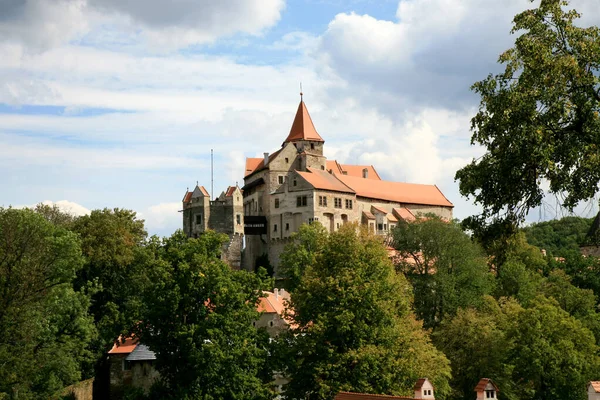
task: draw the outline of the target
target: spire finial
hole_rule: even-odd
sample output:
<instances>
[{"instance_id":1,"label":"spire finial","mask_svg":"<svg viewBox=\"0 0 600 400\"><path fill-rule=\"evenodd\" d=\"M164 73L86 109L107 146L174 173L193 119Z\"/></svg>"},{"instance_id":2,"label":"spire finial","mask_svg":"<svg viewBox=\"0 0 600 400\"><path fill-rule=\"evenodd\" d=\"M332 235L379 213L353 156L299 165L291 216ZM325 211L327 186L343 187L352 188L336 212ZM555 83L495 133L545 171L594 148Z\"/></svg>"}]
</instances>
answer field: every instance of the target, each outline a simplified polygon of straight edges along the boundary
<instances>
[{"instance_id":1,"label":"spire finial","mask_svg":"<svg viewBox=\"0 0 600 400\"><path fill-rule=\"evenodd\" d=\"M197 186L198 186L199 182L197 180L196 185Z\"/></svg>"},{"instance_id":2,"label":"spire finial","mask_svg":"<svg viewBox=\"0 0 600 400\"><path fill-rule=\"evenodd\" d=\"M303 93L302 88L302 84L300 81L300 90L301 102L303 99Z\"/></svg>"}]
</instances>

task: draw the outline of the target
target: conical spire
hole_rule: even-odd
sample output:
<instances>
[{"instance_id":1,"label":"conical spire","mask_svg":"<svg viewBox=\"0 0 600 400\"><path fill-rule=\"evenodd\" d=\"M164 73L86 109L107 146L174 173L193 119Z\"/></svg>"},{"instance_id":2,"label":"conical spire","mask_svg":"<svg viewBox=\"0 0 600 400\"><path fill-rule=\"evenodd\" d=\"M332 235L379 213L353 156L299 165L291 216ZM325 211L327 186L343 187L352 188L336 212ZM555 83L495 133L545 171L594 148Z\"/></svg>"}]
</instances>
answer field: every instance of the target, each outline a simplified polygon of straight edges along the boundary
<instances>
[{"instance_id":1,"label":"conical spire","mask_svg":"<svg viewBox=\"0 0 600 400\"><path fill-rule=\"evenodd\" d=\"M306 106L301 97L301 100L289 134L283 144L288 142L303 141L301 140L308 141L325 142L318 133L315 128Z\"/></svg>"}]
</instances>

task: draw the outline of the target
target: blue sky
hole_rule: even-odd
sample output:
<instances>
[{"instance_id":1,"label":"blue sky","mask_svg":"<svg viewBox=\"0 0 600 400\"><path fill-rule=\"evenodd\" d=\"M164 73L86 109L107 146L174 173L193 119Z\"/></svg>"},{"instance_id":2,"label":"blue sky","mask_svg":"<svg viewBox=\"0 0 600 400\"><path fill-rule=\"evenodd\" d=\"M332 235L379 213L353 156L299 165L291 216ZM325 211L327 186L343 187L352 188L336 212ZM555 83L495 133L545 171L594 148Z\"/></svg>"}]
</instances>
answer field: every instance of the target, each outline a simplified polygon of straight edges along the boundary
<instances>
[{"instance_id":1,"label":"blue sky","mask_svg":"<svg viewBox=\"0 0 600 400\"><path fill-rule=\"evenodd\" d=\"M305 100L319 133L326 140L325 155L346 163L373 164L384 179L437 184L455 205L455 217L462 218L478 210L458 193L453 173L483 151L469 145L469 121L479 102L469 90L470 84L497 70L496 57L513 43L511 20L516 13L532 5L526 0L223 0L180 0L174 3L158 0L13 0L0 2L0 170L0 205L25 206L44 201L56 203L78 214L102 207L133 208L145 219L150 232L166 236L181 226L180 199L197 182L210 188L210 149L215 151L215 196L231 184L242 183L244 159L277 150L288 133L299 101L299 82L303 84ZM573 0L571 4L584 14L583 24L599 24L596 0ZM553 218L557 213L550 201L542 210L542 218ZM583 206L579 212L586 217L596 209Z\"/></svg>"}]
</instances>

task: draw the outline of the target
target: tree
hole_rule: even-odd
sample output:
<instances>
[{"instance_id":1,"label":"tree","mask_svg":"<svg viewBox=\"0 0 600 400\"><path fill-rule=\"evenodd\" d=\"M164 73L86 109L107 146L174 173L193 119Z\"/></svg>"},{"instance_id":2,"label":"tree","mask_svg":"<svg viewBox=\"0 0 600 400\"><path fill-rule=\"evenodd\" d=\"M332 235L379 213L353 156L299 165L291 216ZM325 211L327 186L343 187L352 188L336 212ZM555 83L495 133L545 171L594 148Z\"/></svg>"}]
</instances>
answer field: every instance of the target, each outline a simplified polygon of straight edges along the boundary
<instances>
[{"instance_id":1,"label":"tree","mask_svg":"<svg viewBox=\"0 0 600 400\"><path fill-rule=\"evenodd\" d=\"M471 121L472 136L471 144L485 146L487 153L455 173L461 194L472 197L483 209L482 214L466 219L465 224L486 241L514 233L518 225L531 209L540 205L543 198L542 184L547 181L551 192L565 198L561 204L571 210L579 202L591 199L597 192L600 179L600 160L598 153L600 142L600 31L597 27L581 28L573 22L580 16L576 11L563 9L569 4L567 0L542 0L538 8L525 11L515 16L512 33L525 32L515 41L515 46L502 54L498 61L506 66L504 72L494 75L474 84L472 89L481 96L480 110Z\"/></svg>"},{"instance_id":2,"label":"tree","mask_svg":"<svg viewBox=\"0 0 600 400\"><path fill-rule=\"evenodd\" d=\"M449 367L446 358L432 344L427 333L411 313L411 287L403 275L396 273L380 240L351 223L326 237L311 261L307 264L296 288L291 293L291 315L295 328L281 340L283 351L287 351L285 371L291 380L284 390L288 399L330 399L341 390L385 394L409 394L416 379L427 376L432 380L441 399L448 390Z\"/></svg>"},{"instance_id":3,"label":"tree","mask_svg":"<svg viewBox=\"0 0 600 400\"><path fill-rule=\"evenodd\" d=\"M555 300L540 297L535 300L533 306L520 312L513 327L506 334L514 344L509 353L509 358L513 367L513 378L519 386L521 400L541 400L586 399L586 394L584 389L587 382L595 377L599 365L598 349L593 334L582 323L560 308Z\"/></svg>"},{"instance_id":4,"label":"tree","mask_svg":"<svg viewBox=\"0 0 600 400\"><path fill-rule=\"evenodd\" d=\"M115 208L115 209L93 210L89 215L81 216L74 221L72 230L79 235L85 262L78 274L77 284L82 288L92 282L98 285L99 289L94 295L90 311L94 316L100 335L97 351L102 354L109 349L116 337L128 330L136 322L140 320L140 294L150 282L147 276L149 255L143 245L147 235L144 226L144 221L138 219L134 211Z\"/></svg>"},{"instance_id":5,"label":"tree","mask_svg":"<svg viewBox=\"0 0 600 400\"><path fill-rule=\"evenodd\" d=\"M28 209L0 209L0 361L0 397L24 399L37 398L47 398L58 390L80 379L80 363L88 357L85 347L95 333L92 318L86 313L90 303L87 292L73 290L73 281L83 262L78 240L75 234L53 224L38 213Z\"/></svg>"},{"instance_id":6,"label":"tree","mask_svg":"<svg viewBox=\"0 0 600 400\"><path fill-rule=\"evenodd\" d=\"M592 219L570 216L557 220L547 221L536 223L522 229L528 243L541 249L545 249L550 256L560 257L564 257L573 251L579 251L579 246L585 239L587 233L591 226Z\"/></svg>"},{"instance_id":7,"label":"tree","mask_svg":"<svg viewBox=\"0 0 600 400\"><path fill-rule=\"evenodd\" d=\"M271 283L268 279L264 280L257 274L244 271L234 271L220 259L221 246L227 240L227 236L208 232L195 239L188 239L182 231L178 231L156 248L156 261L161 267L152 269L154 285L145 292L144 300L147 306L143 321L135 329L140 340L156 353L157 359L155 365L161 376L161 384L154 389L154 398L191 399L222 399L226 400L271 399L274 395L268 385L272 377L272 370L268 369L267 356L268 334L254 328L252 322L259 318L256 306L263 292Z\"/></svg>"},{"instance_id":8,"label":"tree","mask_svg":"<svg viewBox=\"0 0 600 400\"><path fill-rule=\"evenodd\" d=\"M317 254L322 251L327 239L327 231L318 221L311 224L302 224L298 231L292 234L290 243L286 246L285 250L281 256L281 275L285 282L286 287L290 291L294 291L299 284L301 278L305 270L309 265L313 265Z\"/></svg>"},{"instance_id":9,"label":"tree","mask_svg":"<svg viewBox=\"0 0 600 400\"><path fill-rule=\"evenodd\" d=\"M453 222L448 222L432 215L412 222L400 222L393 232L394 246L399 254L398 269L406 274L414 288L414 304L416 315L423 320L425 327L435 327L448 315L453 315L458 308L465 308L481 304L482 296L492 293L494 278L489 269L486 256L481 248Z\"/></svg>"}]
</instances>

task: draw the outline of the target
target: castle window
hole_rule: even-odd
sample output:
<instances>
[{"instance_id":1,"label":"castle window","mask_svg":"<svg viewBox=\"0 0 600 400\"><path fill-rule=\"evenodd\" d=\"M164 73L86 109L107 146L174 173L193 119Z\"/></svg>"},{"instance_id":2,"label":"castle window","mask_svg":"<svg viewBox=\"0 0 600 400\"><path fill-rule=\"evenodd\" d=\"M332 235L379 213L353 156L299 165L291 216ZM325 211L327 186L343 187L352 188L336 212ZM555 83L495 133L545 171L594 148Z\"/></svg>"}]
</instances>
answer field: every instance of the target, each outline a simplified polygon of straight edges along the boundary
<instances>
[{"instance_id":1,"label":"castle window","mask_svg":"<svg viewBox=\"0 0 600 400\"><path fill-rule=\"evenodd\" d=\"M297 207L307 206L307 197L306 195L304 196L297 196Z\"/></svg>"},{"instance_id":2,"label":"castle window","mask_svg":"<svg viewBox=\"0 0 600 400\"><path fill-rule=\"evenodd\" d=\"M287 158L285 158L286 165L288 162L289 164L289 159Z\"/></svg>"},{"instance_id":3,"label":"castle window","mask_svg":"<svg viewBox=\"0 0 600 400\"><path fill-rule=\"evenodd\" d=\"M345 201L345 205L346 209L352 209L353 207L353 201L350 199L346 199ZM340 207L341 209L341 204Z\"/></svg>"},{"instance_id":4,"label":"castle window","mask_svg":"<svg viewBox=\"0 0 600 400\"><path fill-rule=\"evenodd\" d=\"M236 221L239 226L241 223L241 216L242 215L238 214L236 216Z\"/></svg>"},{"instance_id":5,"label":"castle window","mask_svg":"<svg viewBox=\"0 0 600 400\"><path fill-rule=\"evenodd\" d=\"M293 181L293 186L297 186L297 182L295 178Z\"/></svg>"},{"instance_id":6,"label":"castle window","mask_svg":"<svg viewBox=\"0 0 600 400\"><path fill-rule=\"evenodd\" d=\"M383 230L383 224L378 224L378 230L381 231Z\"/></svg>"},{"instance_id":7,"label":"castle window","mask_svg":"<svg viewBox=\"0 0 600 400\"><path fill-rule=\"evenodd\" d=\"M327 197L325 196L319 196L319 206L322 206L327 207Z\"/></svg>"},{"instance_id":8,"label":"castle window","mask_svg":"<svg viewBox=\"0 0 600 400\"><path fill-rule=\"evenodd\" d=\"M386 229L387 231L387 224L385 224L383 226L385 231Z\"/></svg>"},{"instance_id":9,"label":"castle window","mask_svg":"<svg viewBox=\"0 0 600 400\"><path fill-rule=\"evenodd\" d=\"M340 223L338 221L337 225L337 229L341 228L340 227Z\"/></svg>"},{"instance_id":10,"label":"castle window","mask_svg":"<svg viewBox=\"0 0 600 400\"><path fill-rule=\"evenodd\" d=\"M270 327L273 327L273 321L270 321L269 323Z\"/></svg>"},{"instance_id":11,"label":"castle window","mask_svg":"<svg viewBox=\"0 0 600 400\"><path fill-rule=\"evenodd\" d=\"M321 170L325 170L325 166L322 165L321 168Z\"/></svg>"},{"instance_id":12,"label":"castle window","mask_svg":"<svg viewBox=\"0 0 600 400\"><path fill-rule=\"evenodd\" d=\"M314 143L311 143L311 150L314 150Z\"/></svg>"},{"instance_id":13,"label":"castle window","mask_svg":"<svg viewBox=\"0 0 600 400\"><path fill-rule=\"evenodd\" d=\"M334 204L335 208L342 208L342 199L340 198L334 198Z\"/></svg>"},{"instance_id":14,"label":"castle window","mask_svg":"<svg viewBox=\"0 0 600 400\"><path fill-rule=\"evenodd\" d=\"M279 208L280 204L280 201L277 197L274 201L274 206L275 208Z\"/></svg>"},{"instance_id":15,"label":"castle window","mask_svg":"<svg viewBox=\"0 0 600 400\"><path fill-rule=\"evenodd\" d=\"M284 182L284 176L280 175L279 177L278 175L278 182L279 184L283 184Z\"/></svg>"},{"instance_id":16,"label":"castle window","mask_svg":"<svg viewBox=\"0 0 600 400\"><path fill-rule=\"evenodd\" d=\"M203 215L199 214L197 215L196 216L196 224L198 225L202 224L202 216Z\"/></svg>"},{"instance_id":17,"label":"castle window","mask_svg":"<svg viewBox=\"0 0 600 400\"><path fill-rule=\"evenodd\" d=\"M274 224L273 228L273 232L277 232L277 224Z\"/></svg>"},{"instance_id":18,"label":"castle window","mask_svg":"<svg viewBox=\"0 0 600 400\"><path fill-rule=\"evenodd\" d=\"M285 230L288 231L289 231L289 223L286 223Z\"/></svg>"}]
</instances>

